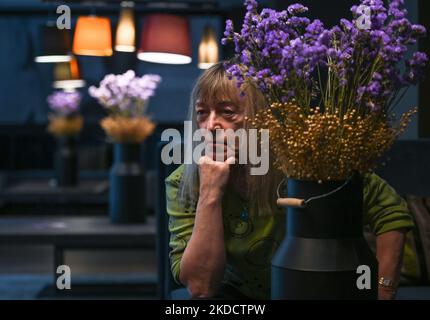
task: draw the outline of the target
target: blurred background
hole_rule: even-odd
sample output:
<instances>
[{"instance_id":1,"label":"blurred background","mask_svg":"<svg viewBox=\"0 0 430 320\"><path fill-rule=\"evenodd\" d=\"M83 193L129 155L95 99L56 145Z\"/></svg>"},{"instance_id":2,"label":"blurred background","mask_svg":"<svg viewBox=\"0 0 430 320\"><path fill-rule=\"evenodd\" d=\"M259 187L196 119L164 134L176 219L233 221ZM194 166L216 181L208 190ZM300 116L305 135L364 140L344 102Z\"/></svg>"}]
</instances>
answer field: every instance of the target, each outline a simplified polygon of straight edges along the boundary
<instances>
[{"instance_id":1,"label":"blurred background","mask_svg":"<svg viewBox=\"0 0 430 320\"><path fill-rule=\"evenodd\" d=\"M232 57L233 49L220 45L226 19L232 19L237 30L241 25L244 9L242 0L134 1L107 0L85 1L0 0L0 299L89 298L162 298L162 253L163 239L158 238L163 227L156 214L164 213L161 184L166 172L159 169L159 144L161 133L169 127L183 131L183 122L186 118L191 89L203 69L218 61ZM107 74L122 74L132 69L137 76L156 74L162 79L148 103L146 114L156 125L155 130L139 146L135 161L142 165L144 221L131 217L129 223L118 223L112 216L112 207L122 200L109 201L109 191L112 187L111 169L117 160L115 145L107 137L99 122L108 115L107 109L87 92L90 86L98 86ZM415 106L420 110L401 140L393 149L391 165L381 169L381 174L404 196L430 196L430 175L427 167L430 162L430 83L428 79L418 87L410 88L397 108L399 114ZM54 109L46 98L57 91L79 93L79 114L83 120L83 126L72 142L65 142L47 129ZM310 8L310 16L317 16L328 25L333 25L342 17L350 17L349 9L356 1L326 1L308 0L301 2ZM410 21L426 25L429 30L429 3L425 0L406 0ZM60 263L71 267L72 283L79 283L79 290L55 290L56 268ZM421 284L429 282L425 270L430 274L430 260L426 249L420 248ZM282 10L296 1L268 0L259 2L261 6ZM70 8L70 29L57 29L56 22ZM417 47L429 53L430 42L427 36ZM144 54L159 51L172 55L166 57ZM65 10L56 11L62 5L68 6Z\"/></svg>"}]
</instances>

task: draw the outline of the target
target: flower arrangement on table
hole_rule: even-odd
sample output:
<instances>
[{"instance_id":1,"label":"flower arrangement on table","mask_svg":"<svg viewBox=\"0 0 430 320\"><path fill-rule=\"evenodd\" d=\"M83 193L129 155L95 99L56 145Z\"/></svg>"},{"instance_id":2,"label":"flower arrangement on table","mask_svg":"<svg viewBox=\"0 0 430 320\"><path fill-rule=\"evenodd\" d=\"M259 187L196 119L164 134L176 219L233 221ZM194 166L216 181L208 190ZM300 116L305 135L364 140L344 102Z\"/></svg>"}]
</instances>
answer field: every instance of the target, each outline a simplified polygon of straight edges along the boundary
<instances>
[{"instance_id":1,"label":"flower arrangement on table","mask_svg":"<svg viewBox=\"0 0 430 320\"><path fill-rule=\"evenodd\" d=\"M48 131L57 137L64 136L73 136L78 134L81 130L83 126L83 118L78 114L79 110L79 106L81 99L81 94L78 92L72 92L56 91L48 96L47 101L53 113L48 115L49 120Z\"/></svg>"},{"instance_id":2,"label":"flower arrangement on table","mask_svg":"<svg viewBox=\"0 0 430 320\"><path fill-rule=\"evenodd\" d=\"M154 95L156 89L161 80L161 76L149 74L141 77L136 76L134 71L130 70L123 74L117 75L110 74L105 76L101 82L99 87L91 86L88 93L93 97L108 111L109 115L101 120L101 125L107 134L114 142L121 143L141 143L152 133L155 128L155 124L145 115L150 97Z\"/></svg>"},{"instance_id":3,"label":"flower arrangement on table","mask_svg":"<svg viewBox=\"0 0 430 320\"><path fill-rule=\"evenodd\" d=\"M228 73L237 80L240 85L251 78L266 96L269 106L258 113L255 118L249 119L256 128L263 129L270 128L270 143L276 157L275 164L288 177L297 179L322 181L347 179L354 172L364 173L374 168L384 152L388 150L395 140L407 127L416 109L412 109L402 115L397 122L393 110L409 86L417 84L424 74L427 57L423 52L416 52L407 60L408 45L415 44L418 38L425 36L426 31L423 26L411 23L408 19L403 0L393 0L387 7L382 0L361 0L360 4L370 9L369 28L359 23L363 21L361 6L352 6L353 20L342 19L338 25L327 30L320 20L311 20L302 15L309 9L300 4L294 4L281 12L265 8L258 14L256 0L245 0L247 11L241 33L234 32L232 22L227 20L223 43L235 43L235 59L228 63Z\"/></svg>"}]
</instances>

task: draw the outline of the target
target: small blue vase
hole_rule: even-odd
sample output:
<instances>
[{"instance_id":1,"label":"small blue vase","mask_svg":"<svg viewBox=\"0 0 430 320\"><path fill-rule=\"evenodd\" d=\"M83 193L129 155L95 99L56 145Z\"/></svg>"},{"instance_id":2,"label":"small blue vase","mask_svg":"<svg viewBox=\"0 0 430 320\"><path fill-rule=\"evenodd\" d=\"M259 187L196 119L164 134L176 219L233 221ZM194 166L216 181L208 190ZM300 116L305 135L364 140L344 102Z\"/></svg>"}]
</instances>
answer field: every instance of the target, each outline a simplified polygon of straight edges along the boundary
<instances>
[{"instance_id":1,"label":"small blue vase","mask_svg":"<svg viewBox=\"0 0 430 320\"><path fill-rule=\"evenodd\" d=\"M144 223L146 220L145 195L145 176L142 164L140 160L140 144L134 144L118 143L114 145L114 161L109 174L110 189L109 190L109 211L111 222L116 224L127 223Z\"/></svg>"}]
</instances>

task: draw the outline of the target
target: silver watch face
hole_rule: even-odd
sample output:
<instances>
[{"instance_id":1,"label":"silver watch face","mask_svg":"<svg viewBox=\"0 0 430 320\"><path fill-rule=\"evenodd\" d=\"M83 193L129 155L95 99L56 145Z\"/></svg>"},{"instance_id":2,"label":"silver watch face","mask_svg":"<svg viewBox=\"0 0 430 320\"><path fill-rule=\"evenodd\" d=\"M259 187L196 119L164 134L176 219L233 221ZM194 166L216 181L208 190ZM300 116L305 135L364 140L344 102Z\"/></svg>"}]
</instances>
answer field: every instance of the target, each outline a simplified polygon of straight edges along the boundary
<instances>
[{"instance_id":1,"label":"silver watch face","mask_svg":"<svg viewBox=\"0 0 430 320\"><path fill-rule=\"evenodd\" d=\"M390 279L384 279L383 281L383 285L386 286L391 286L392 282Z\"/></svg>"}]
</instances>

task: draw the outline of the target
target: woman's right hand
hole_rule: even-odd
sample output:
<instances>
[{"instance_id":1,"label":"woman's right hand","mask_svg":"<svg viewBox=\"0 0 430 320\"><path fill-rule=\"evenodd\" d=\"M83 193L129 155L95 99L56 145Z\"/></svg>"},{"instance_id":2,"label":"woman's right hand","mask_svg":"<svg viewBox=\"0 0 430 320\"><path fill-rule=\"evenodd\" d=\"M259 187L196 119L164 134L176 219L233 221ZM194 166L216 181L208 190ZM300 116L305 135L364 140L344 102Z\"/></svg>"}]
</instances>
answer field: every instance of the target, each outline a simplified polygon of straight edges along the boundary
<instances>
[{"instance_id":1,"label":"woman's right hand","mask_svg":"<svg viewBox=\"0 0 430 320\"><path fill-rule=\"evenodd\" d=\"M212 195L216 197L222 197L223 193L228 182L230 171L230 167L235 161L235 157L230 157L226 160L222 162L213 160L212 157L205 155L199 159L200 192L200 196L205 195Z\"/></svg>"}]
</instances>

